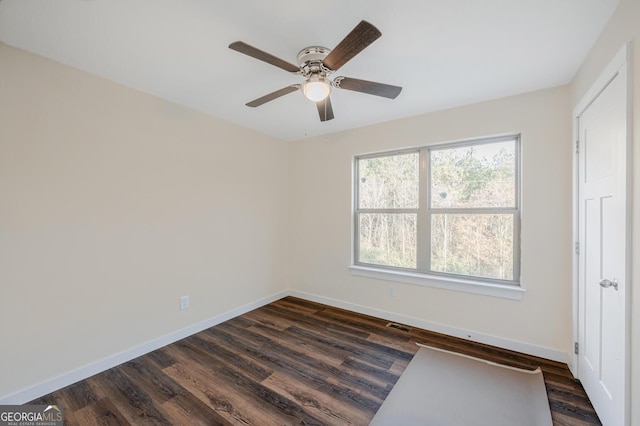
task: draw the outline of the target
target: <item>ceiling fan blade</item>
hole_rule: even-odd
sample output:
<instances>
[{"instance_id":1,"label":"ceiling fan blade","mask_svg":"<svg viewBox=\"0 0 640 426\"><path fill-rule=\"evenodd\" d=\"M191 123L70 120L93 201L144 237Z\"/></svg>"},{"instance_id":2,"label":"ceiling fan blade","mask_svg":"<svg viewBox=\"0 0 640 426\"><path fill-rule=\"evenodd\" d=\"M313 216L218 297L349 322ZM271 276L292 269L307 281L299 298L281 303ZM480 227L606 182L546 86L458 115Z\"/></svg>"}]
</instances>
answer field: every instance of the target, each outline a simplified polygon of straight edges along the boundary
<instances>
[{"instance_id":1,"label":"ceiling fan blade","mask_svg":"<svg viewBox=\"0 0 640 426\"><path fill-rule=\"evenodd\" d=\"M338 88L389 98L390 99L394 99L399 95L402 90L402 87L369 81L344 77L336 77L334 82Z\"/></svg>"},{"instance_id":2,"label":"ceiling fan blade","mask_svg":"<svg viewBox=\"0 0 640 426\"><path fill-rule=\"evenodd\" d=\"M239 52L255 58L290 72L295 73L300 71L299 67L261 50L247 44L241 41L237 41L230 44L228 47Z\"/></svg>"},{"instance_id":3,"label":"ceiling fan blade","mask_svg":"<svg viewBox=\"0 0 640 426\"><path fill-rule=\"evenodd\" d=\"M327 55L323 61L323 65L333 71L337 70L381 36L381 32L373 25L363 20Z\"/></svg>"},{"instance_id":4,"label":"ceiling fan blade","mask_svg":"<svg viewBox=\"0 0 640 426\"><path fill-rule=\"evenodd\" d=\"M330 120L334 118L331 101L328 95L324 100L316 102L317 108L319 113L320 119L322 122Z\"/></svg>"},{"instance_id":5,"label":"ceiling fan blade","mask_svg":"<svg viewBox=\"0 0 640 426\"><path fill-rule=\"evenodd\" d=\"M290 93L295 91L299 89L299 85L292 85L278 90L256 99L246 104L246 106L252 107L256 107Z\"/></svg>"}]
</instances>

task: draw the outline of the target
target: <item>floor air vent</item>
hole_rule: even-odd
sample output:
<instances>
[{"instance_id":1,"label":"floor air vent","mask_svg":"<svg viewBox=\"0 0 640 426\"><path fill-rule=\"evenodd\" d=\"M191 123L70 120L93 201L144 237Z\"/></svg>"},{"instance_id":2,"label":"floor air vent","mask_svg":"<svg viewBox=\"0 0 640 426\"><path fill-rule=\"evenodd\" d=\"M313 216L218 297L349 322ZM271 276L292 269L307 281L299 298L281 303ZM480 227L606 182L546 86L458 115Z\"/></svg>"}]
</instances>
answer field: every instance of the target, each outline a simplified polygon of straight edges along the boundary
<instances>
[{"instance_id":1,"label":"floor air vent","mask_svg":"<svg viewBox=\"0 0 640 426\"><path fill-rule=\"evenodd\" d=\"M411 327L397 323L389 322L385 327L394 328L402 331L409 332L411 331Z\"/></svg>"}]
</instances>

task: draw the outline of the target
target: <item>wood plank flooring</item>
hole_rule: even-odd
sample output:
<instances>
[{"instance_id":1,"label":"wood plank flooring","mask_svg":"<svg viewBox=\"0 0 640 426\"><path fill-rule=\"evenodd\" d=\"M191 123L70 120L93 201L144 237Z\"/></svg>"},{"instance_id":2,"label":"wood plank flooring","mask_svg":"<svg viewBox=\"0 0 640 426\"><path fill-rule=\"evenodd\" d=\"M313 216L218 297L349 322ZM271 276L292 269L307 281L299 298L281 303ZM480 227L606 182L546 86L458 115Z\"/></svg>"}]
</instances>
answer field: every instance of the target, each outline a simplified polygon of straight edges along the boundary
<instances>
[{"instance_id":1,"label":"wood plank flooring","mask_svg":"<svg viewBox=\"0 0 640 426\"><path fill-rule=\"evenodd\" d=\"M418 342L521 368L535 369L539 365L543 371L554 425L579 425L600 423L580 383L574 379L564 364L414 328L409 332L387 327L387 321L291 297L287 297L31 402L35 404L57 404L64 407L65 423L71 425L367 425L391 390L417 350Z\"/></svg>"}]
</instances>

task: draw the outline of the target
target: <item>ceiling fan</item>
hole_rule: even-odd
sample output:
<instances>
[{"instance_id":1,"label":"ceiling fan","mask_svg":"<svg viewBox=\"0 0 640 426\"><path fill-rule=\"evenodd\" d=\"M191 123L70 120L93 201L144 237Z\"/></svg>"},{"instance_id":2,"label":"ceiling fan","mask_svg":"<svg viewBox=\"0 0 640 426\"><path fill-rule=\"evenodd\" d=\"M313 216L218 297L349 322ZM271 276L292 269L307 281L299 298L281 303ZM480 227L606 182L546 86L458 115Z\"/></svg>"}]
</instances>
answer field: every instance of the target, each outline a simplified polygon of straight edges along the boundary
<instances>
[{"instance_id":1,"label":"ceiling fan","mask_svg":"<svg viewBox=\"0 0 640 426\"><path fill-rule=\"evenodd\" d=\"M302 76L306 80L301 84L295 84L280 89L247 103L248 107L256 107L290 93L301 89L306 98L316 103L321 121L326 121L334 118L331 102L329 96L332 88L349 90L394 99L401 93L402 87L341 76L333 78L328 77L381 36L381 32L373 25L363 20L332 50L319 46L312 46L302 49L297 56L298 65L293 64L240 41L233 42L228 47L232 49L280 68L293 74Z\"/></svg>"}]
</instances>

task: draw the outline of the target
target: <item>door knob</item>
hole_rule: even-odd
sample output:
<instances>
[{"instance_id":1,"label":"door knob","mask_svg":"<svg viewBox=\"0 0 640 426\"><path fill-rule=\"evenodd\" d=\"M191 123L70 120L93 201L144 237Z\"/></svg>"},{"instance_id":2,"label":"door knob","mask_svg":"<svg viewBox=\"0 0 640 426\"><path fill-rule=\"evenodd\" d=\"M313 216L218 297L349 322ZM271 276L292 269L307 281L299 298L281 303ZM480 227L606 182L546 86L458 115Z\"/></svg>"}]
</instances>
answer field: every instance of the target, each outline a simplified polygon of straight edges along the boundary
<instances>
[{"instance_id":1,"label":"door knob","mask_svg":"<svg viewBox=\"0 0 640 426\"><path fill-rule=\"evenodd\" d=\"M618 288L618 283L617 278L615 278L611 281L607 279L602 279L599 281L599 285L604 288L606 288L613 287L617 292Z\"/></svg>"}]
</instances>

